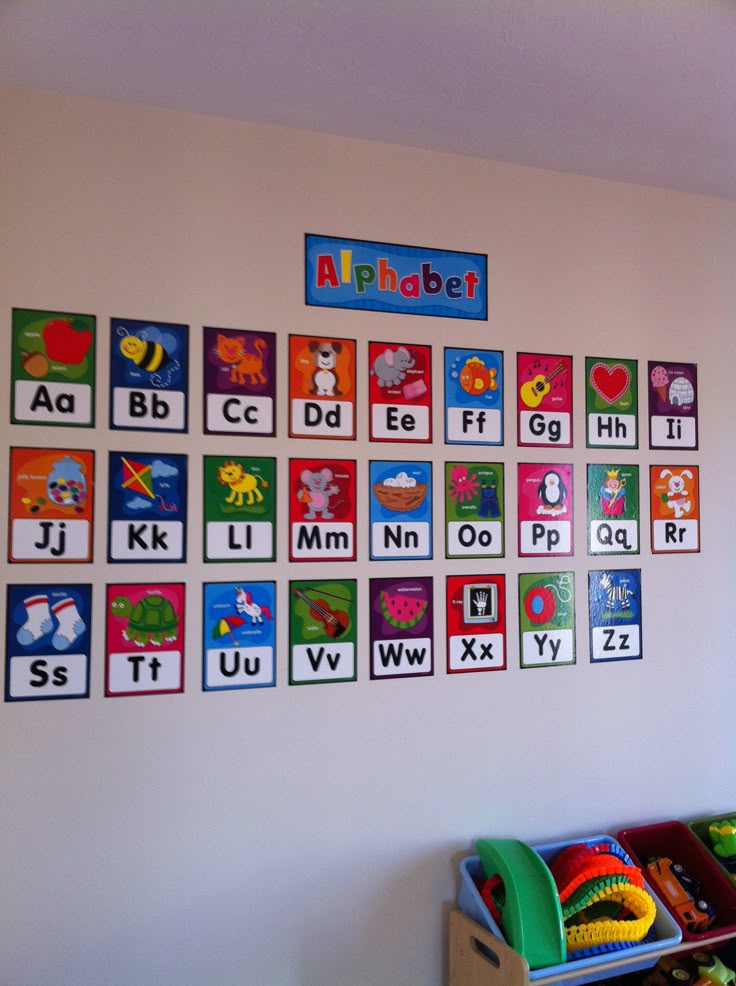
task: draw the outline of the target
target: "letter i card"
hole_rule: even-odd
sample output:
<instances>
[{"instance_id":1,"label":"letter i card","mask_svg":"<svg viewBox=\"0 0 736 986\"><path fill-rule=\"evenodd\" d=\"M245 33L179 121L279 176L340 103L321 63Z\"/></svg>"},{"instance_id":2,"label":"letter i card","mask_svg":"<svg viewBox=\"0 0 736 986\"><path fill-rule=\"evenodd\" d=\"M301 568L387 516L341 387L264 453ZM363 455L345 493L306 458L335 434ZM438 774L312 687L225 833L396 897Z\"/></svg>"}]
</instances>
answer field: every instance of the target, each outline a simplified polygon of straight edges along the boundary
<instances>
[{"instance_id":1,"label":"letter i card","mask_svg":"<svg viewBox=\"0 0 736 986\"><path fill-rule=\"evenodd\" d=\"M370 617L371 679L416 677L433 675L433 577L414 578L379 578L370 580Z\"/></svg>"},{"instance_id":2,"label":"letter i card","mask_svg":"<svg viewBox=\"0 0 736 986\"><path fill-rule=\"evenodd\" d=\"M232 455L230 456L204 456L204 562L239 561L275 561L276 483L276 458Z\"/></svg>"},{"instance_id":3,"label":"letter i card","mask_svg":"<svg viewBox=\"0 0 736 986\"><path fill-rule=\"evenodd\" d=\"M236 434L254 436L274 436L276 432L275 406L276 392L276 338L274 333L203 327L204 405L204 432L211 434Z\"/></svg>"},{"instance_id":4,"label":"letter i card","mask_svg":"<svg viewBox=\"0 0 736 986\"><path fill-rule=\"evenodd\" d=\"M430 559L432 555L432 466L430 462L370 461L370 559L396 560L407 559Z\"/></svg>"},{"instance_id":5,"label":"letter i card","mask_svg":"<svg viewBox=\"0 0 736 986\"><path fill-rule=\"evenodd\" d=\"M448 558L467 557L504 557L504 467L502 463L446 462L445 469L446 553Z\"/></svg>"},{"instance_id":6,"label":"letter i card","mask_svg":"<svg viewBox=\"0 0 736 986\"><path fill-rule=\"evenodd\" d=\"M331 338L320 336L289 335L289 437L306 438L316 437L354 440L355 436L356 340Z\"/></svg>"},{"instance_id":7,"label":"letter i card","mask_svg":"<svg viewBox=\"0 0 736 986\"><path fill-rule=\"evenodd\" d=\"M108 584L106 596L106 697L184 692L184 653L185 585L180 583L154 584Z\"/></svg>"},{"instance_id":8,"label":"letter i card","mask_svg":"<svg viewBox=\"0 0 736 986\"><path fill-rule=\"evenodd\" d=\"M290 561L353 561L356 556L355 536L356 514L356 462L350 460L290 459L289 471Z\"/></svg>"},{"instance_id":9,"label":"letter i card","mask_svg":"<svg viewBox=\"0 0 736 986\"><path fill-rule=\"evenodd\" d=\"M698 449L697 372L697 364L650 361L648 365L648 387L650 442L650 449Z\"/></svg>"},{"instance_id":10,"label":"letter i card","mask_svg":"<svg viewBox=\"0 0 736 986\"><path fill-rule=\"evenodd\" d=\"M89 697L90 638L92 586L88 584L76 585L8 585L7 600L5 702Z\"/></svg>"},{"instance_id":11,"label":"letter i card","mask_svg":"<svg viewBox=\"0 0 736 986\"><path fill-rule=\"evenodd\" d=\"M427 345L404 345L369 342L369 379L370 441L430 443L432 439L431 412L431 347Z\"/></svg>"},{"instance_id":12,"label":"letter i card","mask_svg":"<svg viewBox=\"0 0 736 986\"><path fill-rule=\"evenodd\" d=\"M357 680L356 643L357 639L356 598L357 582L353 579L327 581L291 581L289 587L290 664L289 685L298 685L353 681Z\"/></svg>"},{"instance_id":13,"label":"letter i card","mask_svg":"<svg viewBox=\"0 0 736 986\"><path fill-rule=\"evenodd\" d=\"M520 655L522 668L576 664L575 641L574 573L570 572L519 574L519 599Z\"/></svg>"},{"instance_id":14,"label":"letter i card","mask_svg":"<svg viewBox=\"0 0 736 986\"><path fill-rule=\"evenodd\" d=\"M110 428L116 429L187 432L188 374L189 370L188 325L114 318L111 323L110 362Z\"/></svg>"},{"instance_id":15,"label":"letter i card","mask_svg":"<svg viewBox=\"0 0 736 986\"><path fill-rule=\"evenodd\" d=\"M638 448L638 373L636 360L622 360L586 357L586 418L588 447L619 448Z\"/></svg>"},{"instance_id":16,"label":"letter i card","mask_svg":"<svg viewBox=\"0 0 736 986\"><path fill-rule=\"evenodd\" d=\"M503 575L487 576L447 576L447 673L457 673L479 671L503 670L506 666L505 631L505 580Z\"/></svg>"},{"instance_id":17,"label":"letter i card","mask_svg":"<svg viewBox=\"0 0 736 986\"><path fill-rule=\"evenodd\" d=\"M588 553L592 555L605 554L614 555L639 554L640 507L639 502L639 465L609 464L589 464L587 468L588 516Z\"/></svg>"},{"instance_id":18,"label":"letter i card","mask_svg":"<svg viewBox=\"0 0 736 986\"><path fill-rule=\"evenodd\" d=\"M92 558L93 530L94 452L74 449L15 448L10 448L9 503L10 526L9 535L9 562L90 562Z\"/></svg>"},{"instance_id":19,"label":"letter i card","mask_svg":"<svg viewBox=\"0 0 736 986\"><path fill-rule=\"evenodd\" d=\"M203 690L210 691L271 687L276 685L275 644L276 618L275 581L261 582L205 583L203 589Z\"/></svg>"},{"instance_id":20,"label":"letter i card","mask_svg":"<svg viewBox=\"0 0 736 986\"><path fill-rule=\"evenodd\" d=\"M138 452L109 452L109 496L108 561L113 562L180 562L186 560L187 474L187 456Z\"/></svg>"},{"instance_id":21,"label":"letter i card","mask_svg":"<svg viewBox=\"0 0 736 986\"><path fill-rule=\"evenodd\" d=\"M590 663L642 659L641 571L637 569L620 570L589 571L589 584Z\"/></svg>"},{"instance_id":22,"label":"letter i card","mask_svg":"<svg viewBox=\"0 0 736 986\"><path fill-rule=\"evenodd\" d=\"M11 423L61 426L94 427L94 410L96 318L92 315L22 309L12 311L11 385Z\"/></svg>"},{"instance_id":23,"label":"letter i card","mask_svg":"<svg viewBox=\"0 0 736 986\"><path fill-rule=\"evenodd\" d=\"M517 353L517 376L518 446L559 447L572 447L572 356Z\"/></svg>"},{"instance_id":24,"label":"letter i card","mask_svg":"<svg viewBox=\"0 0 736 986\"><path fill-rule=\"evenodd\" d=\"M445 348L445 443L503 445L503 353L497 351Z\"/></svg>"},{"instance_id":25,"label":"letter i card","mask_svg":"<svg viewBox=\"0 0 736 986\"><path fill-rule=\"evenodd\" d=\"M518 463L518 476L519 556L573 556L573 466L569 464L540 464Z\"/></svg>"},{"instance_id":26,"label":"letter i card","mask_svg":"<svg viewBox=\"0 0 736 986\"><path fill-rule=\"evenodd\" d=\"M679 553L698 552L700 548L699 468L695 466L658 466L650 466L650 496L651 542L653 553Z\"/></svg>"}]
</instances>

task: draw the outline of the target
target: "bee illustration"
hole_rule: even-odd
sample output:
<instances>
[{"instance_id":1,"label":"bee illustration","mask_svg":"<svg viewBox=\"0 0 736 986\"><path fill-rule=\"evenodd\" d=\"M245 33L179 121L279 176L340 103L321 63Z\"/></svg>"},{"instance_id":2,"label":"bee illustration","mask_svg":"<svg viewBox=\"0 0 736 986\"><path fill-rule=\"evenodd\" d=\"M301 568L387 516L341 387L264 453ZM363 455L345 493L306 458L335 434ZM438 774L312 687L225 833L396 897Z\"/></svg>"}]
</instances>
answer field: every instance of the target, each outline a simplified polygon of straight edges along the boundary
<instances>
[{"instance_id":1,"label":"bee illustration","mask_svg":"<svg viewBox=\"0 0 736 986\"><path fill-rule=\"evenodd\" d=\"M172 334L163 332L154 326L149 326L135 334L130 334L125 327L119 326L116 333L121 337L119 347L121 354L142 372L149 374L150 382L156 387L168 387L175 372L181 367L174 355L177 348L177 340ZM165 378L161 373L166 370Z\"/></svg>"}]
</instances>

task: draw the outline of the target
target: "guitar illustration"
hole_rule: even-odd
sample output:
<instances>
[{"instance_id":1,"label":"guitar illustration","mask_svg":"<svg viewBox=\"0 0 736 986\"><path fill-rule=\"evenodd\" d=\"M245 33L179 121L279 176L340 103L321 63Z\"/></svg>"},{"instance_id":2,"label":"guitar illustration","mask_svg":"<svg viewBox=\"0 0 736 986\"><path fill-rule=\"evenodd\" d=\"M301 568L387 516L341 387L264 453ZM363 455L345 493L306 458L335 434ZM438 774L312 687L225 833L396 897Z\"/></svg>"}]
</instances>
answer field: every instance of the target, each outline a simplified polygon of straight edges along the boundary
<instances>
[{"instance_id":1,"label":"guitar illustration","mask_svg":"<svg viewBox=\"0 0 736 986\"><path fill-rule=\"evenodd\" d=\"M295 587L292 592L300 599L307 604L310 610L322 623L329 637L338 638L349 628L349 615L342 610L332 610L324 599L312 599Z\"/></svg>"},{"instance_id":2,"label":"guitar illustration","mask_svg":"<svg viewBox=\"0 0 736 986\"><path fill-rule=\"evenodd\" d=\"M554 377L561 373L566 371L567 367L561 360L548 375L538 374L533 380L523 383L520 388L520 398L527 407L534 408L538 407L551 388L550 383Z\"/></svg>"}]
</instances>

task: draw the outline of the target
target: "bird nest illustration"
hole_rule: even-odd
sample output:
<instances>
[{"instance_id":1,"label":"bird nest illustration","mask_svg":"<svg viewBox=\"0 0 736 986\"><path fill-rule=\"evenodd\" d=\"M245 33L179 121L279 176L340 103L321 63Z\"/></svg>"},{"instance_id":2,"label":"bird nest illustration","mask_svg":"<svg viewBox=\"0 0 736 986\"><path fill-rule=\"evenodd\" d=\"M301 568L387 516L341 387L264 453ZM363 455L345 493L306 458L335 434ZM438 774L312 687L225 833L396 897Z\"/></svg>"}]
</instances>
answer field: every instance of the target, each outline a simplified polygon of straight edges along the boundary
<instances>
[{"instance_id":1,"label":"bird nest illustration","mask_svg":"<svg viewBox=\"0 0 736 986\"><path fill-rule=\"evenodd\" d=\"M410 512L418 508L426 498L428 490L427 484L419 483L411 487L398 487L386 486L381 483L375 483L372 488L376 498L383 507L389 510L397 512Z\"/></svg>"}]
</instances>

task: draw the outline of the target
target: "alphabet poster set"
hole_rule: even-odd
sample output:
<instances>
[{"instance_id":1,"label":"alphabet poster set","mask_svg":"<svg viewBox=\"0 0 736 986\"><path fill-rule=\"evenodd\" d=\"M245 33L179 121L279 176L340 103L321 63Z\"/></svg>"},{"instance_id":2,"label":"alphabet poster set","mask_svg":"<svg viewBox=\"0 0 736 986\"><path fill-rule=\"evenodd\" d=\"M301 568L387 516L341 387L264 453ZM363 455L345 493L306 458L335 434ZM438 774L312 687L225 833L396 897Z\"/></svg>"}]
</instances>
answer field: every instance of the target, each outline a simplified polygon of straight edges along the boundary
<instances>
[{"instance_id":1,"label":"alphabet poster set","mask_svg":"<svg viewBox=\"0 0 736 986\"><path fill-rule=\"evenodd\" d=\"M205 326L195 339L184 324L113 317L104 329L93 315L17 308L12 315L11 424L45 426L33 443L10 447L8 562L40 566L7 587L5 701L89 697L92 619L104 621L106 697L183 692L186 610L201 612L201 638L186 645L202 652L201 686L204 692L276 686L277 626L288 632L289 685L313 684L433 675L441 656L447 675L507 668L507 577L494 571L505 556L512 516L506 489L513 484L518 557L525 559L606 556L617 561L586 572L591 662L639 659L643 656L641 571L620 560L641 554L640 503L648 496L651 552L655 555L700 551L699 467L689 454L698 450L697 369L694 364L650 359L645 367L649 448L672 452L665 463L641 467L614 452L639 449L638 360L585 357L586 445L596 460L574 468L563 452L573 447L573 356L518 351L509 375L509 355L492 349L442 347L443 387L433 379L433 346L408 342L360 341L335 335L288 334L288 366L277 366L275 332ZM305 244L306 304L473 319L487 318L486 256L308 236ZM521 668L575 664L575 572L528 572L518 575L518 637ZM102 453L85 435L95 434L98 333L109 332L109 428L121 438ZM83 575L92 562L95 524L105 524L107 565L152 564L151 581L114 579L102 587ZM288 562L316 562L314 578L289 578L287 587L257 573L257 565L277 562L277 529L288 529ZM288 406L288 438L305 440L303 455L260 455L257 439L277 437L277 400ZM167 432L232 437L229 454L195 454L165 440ZM489 560L487 574L437 576L432 560L440 542L446 559ZM212 565L213 579L199 585L166 578L166 566L195 559ZM342 577L339 562L417 562L411 578L384 565L367 578ZM355 441L361 419L376 453L360 460L332 450L331 440ZM496 461L508 427L504 407L514 407L521 459L513 464ZM587 512L587 546L574 545L574 511ZM189 378L198 370L203 383L202 407L190 408ZM243 565L237 581L220 581L213 573L221 562ZM57 565L77 566L81 578L58 581L50 574ZM435 609L441 604L445 619L444 651L435 638ZM443 401L444 436L433 435L433 407ZM135 438L138 432L162 433L157 452ZM381 456L381 443L405 443L402 457ZM533 461L539 448L560 448L558 461ZM106 456L107 489L94 483L100 455ZM192 524L190 494L197 483L201 516ZM447 450L441 465L428 453L442 441ZM276 512L277 493L285 489L286 517ZM367 512L357 506L361 483L367 492ZM355 413L367 401L367 419Z\"/></svg>"}]
</instances>

